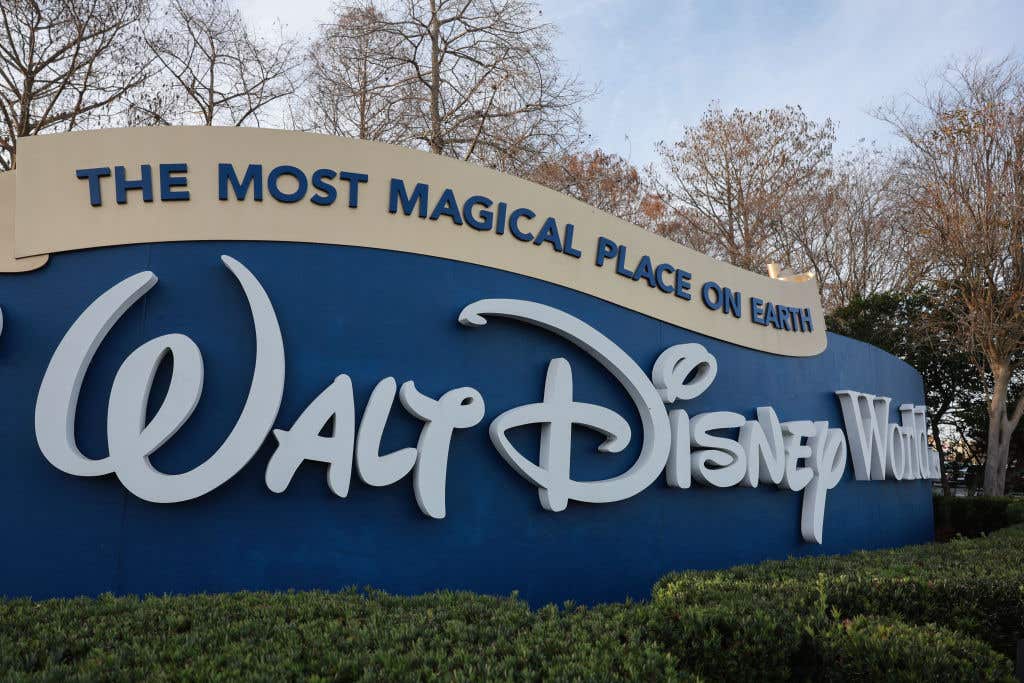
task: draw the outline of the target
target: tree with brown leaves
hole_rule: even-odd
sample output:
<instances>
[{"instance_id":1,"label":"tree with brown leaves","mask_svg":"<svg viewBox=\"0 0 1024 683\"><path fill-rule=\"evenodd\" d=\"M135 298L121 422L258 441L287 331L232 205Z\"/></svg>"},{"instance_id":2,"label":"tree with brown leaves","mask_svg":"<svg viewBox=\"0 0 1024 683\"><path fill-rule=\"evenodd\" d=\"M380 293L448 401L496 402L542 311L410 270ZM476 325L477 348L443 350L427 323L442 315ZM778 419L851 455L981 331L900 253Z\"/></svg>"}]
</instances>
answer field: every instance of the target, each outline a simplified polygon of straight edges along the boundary
<instances>
[{"instance_id":1,"label":"tree with brown leaves","mask_svg":"<svg viewBox=\"0 0 1024 683\"><path fill-rule=\"evenodd\" d=\"M644 181L638 169L622 157L598 149L590 152L569 153L541 163L530 175L529 179L575 198L585 203L637 225L645 226L650 222L649 203Z\"/></svg>"},{"instance_id":2,"label":"tree with brown leaves","mask_svg":"<svg viewBox=\"0 0 1024 683\"><path fill-rule=\"evenodd\" d=\"M958 299L964 315L949 322L957 339L980 359L987 378L989 420L984 485L985 494L998 495L1004 493L1010 437L1024 416L1024 395L1011 406L1008 395L1011 385L1024 368L1024 67L1012 58L990 64L977 57L952 63L928 85L922 95L903 105L893 104L881 113L908 145L900 165L905 181L907 205L913 210L914 229L919 231L928 257L935 263L936 276Z\"/></svg>"},{"instance_id":3,"label":"tree with brown leaves","mask_svg":"<svg viewBox=\"0 0 1024 683\"><path fill-rule=\"evenodd\" d=\"M900 199L899 179L889 155L870 148L860 148L833 159L831 175L808 194L803 212L795 214L782 235L784 250L790 253L791 262L814 273L825 309L831 311L848 305L856 300L883 293L907 293L919 283L928 269L927 259L922 258L918 236L907 229L906 211Z\"/></svg>"},{"instance_id":4,"label":"tree with brown leaves","mask_svg":"<svg viewBox=\"0 0 1024 683\"><path fill-rule=\"evenodd\" d=\"M661 230L675 240L749 270L763 271L768 262L788 262L792 240L788 234L797 218L804 215L819 188L829 180L834 128L830 120L820 124L810 120L798 106L749 112L738 109L728 115L716 105L709 107L698 124L684 128L682 138L673 144L658 143L662 172L651 177L662 203Z\"/></svg>"}]
</instances>

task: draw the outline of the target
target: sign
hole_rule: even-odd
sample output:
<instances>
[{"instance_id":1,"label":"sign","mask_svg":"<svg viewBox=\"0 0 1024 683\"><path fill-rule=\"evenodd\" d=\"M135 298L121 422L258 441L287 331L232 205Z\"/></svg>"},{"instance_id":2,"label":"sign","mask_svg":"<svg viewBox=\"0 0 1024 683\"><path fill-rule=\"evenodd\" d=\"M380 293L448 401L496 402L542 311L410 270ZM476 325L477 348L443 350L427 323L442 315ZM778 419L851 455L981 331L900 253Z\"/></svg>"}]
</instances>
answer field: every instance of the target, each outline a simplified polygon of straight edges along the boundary
<instances>
[{"instance_id":1,"label":"sign","mask_svg":"<svg viewBox=\"0 0 1024 683\"><path fill-rule=\"evenodd\" d=\"M815 284L778 281L728 265L631 225L549 189L477 166L400 147L326 136L251 129L203 127L112 130L26 138L19 143L13 253L17 258L112 245L201 240L263 240L361 246L434 256L506 270L562 285L671 323L733 343L786 356L814 356L826 347L824 320Z\"/></svg>"},{"instance_id":2,"label":"sign","mask_svg":"<svg viewBox=\"0 0 1024 683\"><path fill-rule=\"evenodd\" d=\"M938 477L917 372L877 349L825 333L814 285L773 280L727 266L523 181L411 150L310 135L235 129L148 129L49 136L20 141L18 172L0 176L0 232L10 249L0 287L5 323L0 339L0 424L9 447L5 465L19 488L0 507L13 524L11 561L0 573L0 588L9 595L322 587L368 584L405 592L443 588L522 593L532 600L601 600L643 595L661 572L814 552L833 552L927 540L931 533L930 479Z\"/></svg>"}]
</instances>

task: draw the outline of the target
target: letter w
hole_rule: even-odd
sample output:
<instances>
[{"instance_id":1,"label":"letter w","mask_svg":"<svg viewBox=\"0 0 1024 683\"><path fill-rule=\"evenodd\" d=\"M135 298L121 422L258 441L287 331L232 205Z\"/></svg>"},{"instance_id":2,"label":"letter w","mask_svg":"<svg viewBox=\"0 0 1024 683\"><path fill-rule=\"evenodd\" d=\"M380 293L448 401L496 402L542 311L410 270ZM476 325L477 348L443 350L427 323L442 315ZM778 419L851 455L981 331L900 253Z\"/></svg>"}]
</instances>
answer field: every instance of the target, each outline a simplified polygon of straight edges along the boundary
<instances>
[{"instance_id":1,"label":"letter w","mask_svg":"<svg viewBox=\"0 0 1024 683\"><path fill-rule=\"evenodd\" d=\"M850 446L856 480L881 480L885 478L887 453L885 436L889 430L889 406L892 399L848 390L835 391L841 405L845 429Z\"/></svg>"}]
</instances>

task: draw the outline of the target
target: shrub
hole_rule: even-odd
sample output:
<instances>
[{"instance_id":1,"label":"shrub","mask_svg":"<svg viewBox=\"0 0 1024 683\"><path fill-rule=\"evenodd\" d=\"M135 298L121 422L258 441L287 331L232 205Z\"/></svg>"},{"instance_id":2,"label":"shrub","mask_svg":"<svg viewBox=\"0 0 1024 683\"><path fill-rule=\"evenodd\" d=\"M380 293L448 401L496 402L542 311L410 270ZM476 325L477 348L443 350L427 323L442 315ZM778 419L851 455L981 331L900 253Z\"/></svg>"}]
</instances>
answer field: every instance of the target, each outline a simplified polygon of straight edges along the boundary
<instances>
[{"instance_id":1,"label":"shrub","mask_svg":"<svg viewBox=\"0 0 1024 683\"><path fill-rule=\"evenodd\" d=\"M1007 507L1007 521L1011 524L1017 524L1024 523L1024 499L1018 498L1012 498Z\"/></svg>"},{"instance_id":2,"label":"shrub","mask_svg":"<svg viewBox=\"0 0 1024 683\"><path fill-rule=\"evenodd\" d=\"M699 679L682 670L677 659L651 636L645 605L615 604L591 608L571 607L562 610L549 606L537 611L534 626L516 640L516 650L529 664L511 657L509 661L511 673L505 679L559 681L565 680L608 681L664 680L695 681ZM456 680L476 680L472 677L451 676Z\"/></svg>"},{"instance_id":3,"label":"shrub","mask_svg":"<svg viewBox=\"0 0 1024 683\"><path fill-rule=\"evenodd\" d=\"M0 669L6 676L58 680L284 680L307 679L352 681L461 680L646 680L684 679L671 655L644 637L642 614L630 605L531 611L523 600L446 592L401 598L376 591L335 593L247 593L140 598L108 596L39 602L16 600L0 603Z\"/></svg>"},{"instance_id":4,"label":"shrub","mask_svg":"<svg viewBox=\"0 0 1024 683\"><path fill-rule=\"evenodd\" d=\"M712 572L689 572L666 575L654 586L654 602L700 593L707 581L719 581L734 593L772 595L780 591L802 592L803 605L817 598L844 619L866 614L895 617L914 624L934 623L981 639L1008 656L1014 656L1017 638L1024 633L1024 526L1015 526L978 539L959 539L947 544L929 544L882 551L858 552L843 556L824 556L775 561Z\"/></svg>"},{"instance_id":5,"label":"shrub","mask_svg":"<svg viewBox=\"0 0 1024 683\"><path fill-rule=\"evenodd\" d=\"M530 608L515 596L502 598L446 591L403 598L376 591L261 593L151 597L103 597L35 602L26 599L0 600L0 667L4 680L330 680L334 681L479 680L683 681L788 680L1011 680L1009 654L1024 617L1024 527L1013 527L982 538L837 557L812 557L716 571L672 574L658 582L650 603Z\"/></svg>"},{"instance_id":6,"label":"shrub","mask_svg":"<svg viewBox=\"0 0 1024 683\"><path fill-rule=\"evenodd\" d=\"M679 583L673 584L674 594L664 593L650 605L652 632L686 669L710 680L893 680L898 670L905 680L936 680L930 672L946 670L940 680L1007 680L1012 669L1010 660L986 643L959 632L929 624L910 623L898 618L859 615L847 620L840 609L829 603L829 584L823 577L809 584L797 578L781 579L767 585L756 581L733 581L720 577L703 581L690 581L682 591ZM963 661L963 666L948 667L945 663L954 660ZM975 668L984 663L983 674L975 675Z\"/></svg>"},{"instance_id":7,"label":"shrub","mask_svg":"<svg viewBox=\"0 0 1024 683\"><path fill-rule=\"evenodd\" d=\"M688 580L685 590L663 595L646 607L651 635L678 660L683 668L709 680L733 681L748 680L782 681L809 678L815 667L812 633L828 624L828 616L813 595L792 582L773 585L771 591L754 589L716 576Z\"/></svg>"},{"instance_id":8,"label":"shrub","mask_svg":"<svg viewBox=\"0 0 1024 683\"><path fill-rule=\"evenodd\" d=\"M862 616L836 623L816 637L817 651L820 661L820 680L849 682L874 681L1015 681L1010 661L998 655L983 643L949 630L933 626L911 627L898 621Z\"/></svg>"},{"instance_id":9,"label":"shrub","mask_svg":"<svg viewBox=\"0 0 1024 683\"><path fill-rule=\"evenodd\" d=\"M1019 499L1005 496L980 496L960 497L935 495L933 500L936 540L945 541L957 536L976 537L1024 521L1024 502Z\"/></svg>"}]
</instances>

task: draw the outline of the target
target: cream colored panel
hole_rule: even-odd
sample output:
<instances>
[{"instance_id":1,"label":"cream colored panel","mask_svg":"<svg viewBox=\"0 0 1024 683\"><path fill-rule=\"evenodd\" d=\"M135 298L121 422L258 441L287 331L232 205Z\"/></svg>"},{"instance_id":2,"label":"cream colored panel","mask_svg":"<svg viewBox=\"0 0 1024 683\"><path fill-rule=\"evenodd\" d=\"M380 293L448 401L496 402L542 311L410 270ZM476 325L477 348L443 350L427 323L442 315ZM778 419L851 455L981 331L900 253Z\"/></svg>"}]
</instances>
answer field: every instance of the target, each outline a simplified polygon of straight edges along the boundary
<instances>
[{"instance_id":1,"label":"cream colored panel","mask_svg":"<svg viewBox=\"0 0 1024 683\"><path fill-rule=\"evenodd\" d=\"M39 268L46 264L49 257L45 255L15 259L15 172L5 172L0 174L0 273L11 273L31 271Z\"/></svg>"},{"instance_id":2,"label":"cream colored panel","mask_svg":"<svg viewBox=\"0 0 1024 683\"><path fill-rule=\"evenodd\" d=\"M220 239L288 241L364 246L435 256L507 270L572 288L682 327L741 345L783 355L806 356L822 352L826 343L824 320L815 284L775 280L725 264L641 229L549 189L478 166L401 147L305 133L235 128L153 128L96 131L20 139L17 190L16 251L20 256L132 243ZM515 239L508 231L500 235L453 224L446 216L434 221L387 212L391 178L402 178L410 192L417 181L430 184L430 209L446 187L452 189L460 205L473 194L534 211L537 217L523 226L536 233L548 215L555 218L561 230L568 222L575 226L574 246L584 253L579 259L554 251L549 244L536 245ZM294 165L310 176L319 168L368 174L370 180L359 187L359 208L348 208L346 183L334 182L340 194L333 206L318 206L305 199L295 203L280 203L265 193L263 201L219 201L217 169L220 162L233 164L240 175L249 163L262 163L264 178L277 165ZM616 274L614 258L598 268L594 263L599 235L628 247L625 265L634 269L641 254L649 255L655 264L665 262L692 273L692 301ZM113 177L102 178L103 205L90 207L88 181L76 178L76 169L124 165L129 178L138 177L140 164L152 164L155 200L144 204L138 191L130 192L126 205L115 204ZM751 322L750 297L813 311L814 332L785 331ZM159 202L159 163L188 163L189 201ZM742 318L706 308L700 300L700 288L708 280L744 293ZM281 189L293 189L285 180Z\"/></svg>"}]
</instances>

